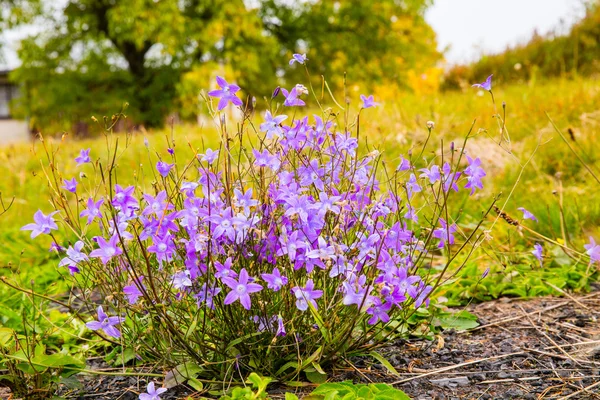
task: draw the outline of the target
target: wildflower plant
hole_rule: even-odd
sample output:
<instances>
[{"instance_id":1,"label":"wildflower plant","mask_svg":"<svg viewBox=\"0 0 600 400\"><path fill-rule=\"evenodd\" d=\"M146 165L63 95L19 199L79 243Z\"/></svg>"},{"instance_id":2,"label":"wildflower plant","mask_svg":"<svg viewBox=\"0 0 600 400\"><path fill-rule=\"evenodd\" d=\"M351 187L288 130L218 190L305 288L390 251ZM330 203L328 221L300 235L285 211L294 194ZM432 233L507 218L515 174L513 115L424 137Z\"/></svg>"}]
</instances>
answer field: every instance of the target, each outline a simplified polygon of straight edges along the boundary
<instances>
[{"instance_id":1,"label":"wildflower plant","mask_svg":"<svg viewBox=\"0 0 600 400\"><path fill-rule=\"evenodd\" d=\"M86 305L89 316L87 329L111 343L130 349L141 359L172 367L194 362L203 377L225 379L255 371L280 379L291 379L377 345L407 327L407 321L419 308L428 306L431 293L461 265L484 238L481 226L494 201L484 211L482 221L469 228L458 227L461 203L483 188L486 173L477 157L463 153L468 136L460 149L444 145L440 154L428 162L407 156L392 172L383 167L379 151L358 148L358 123L348 123L348 108L343 119L329 109L312 116L300 115L310 89L298 84L290 90L276 90L261 123L255 125L248 113L233 132L220 113L225 107L241 105L236 86L218 78L219 89L208 93L219 101L214 116L223 141L219 149L194 149L194 158L180 163L173 142L154 164L154 180L149 188L135 179L118 182L118 141L107 134L109 150L105 158L85 150L76 161L92 164L100 183L97 187L64 182L53 151L46 151L50 160L48 172L55 208L50 214L36 213L35 222L24 227L34 236L64 230L77 239L70 243L61 243L61 267L69 267L65 277L81 290L78 299ZM362 109L377 106L372 97L364 97ZM92 294L101 293L102 305L92 302ZM299 65L307 60L294 58Z\"/></svg>"}]
</instances>

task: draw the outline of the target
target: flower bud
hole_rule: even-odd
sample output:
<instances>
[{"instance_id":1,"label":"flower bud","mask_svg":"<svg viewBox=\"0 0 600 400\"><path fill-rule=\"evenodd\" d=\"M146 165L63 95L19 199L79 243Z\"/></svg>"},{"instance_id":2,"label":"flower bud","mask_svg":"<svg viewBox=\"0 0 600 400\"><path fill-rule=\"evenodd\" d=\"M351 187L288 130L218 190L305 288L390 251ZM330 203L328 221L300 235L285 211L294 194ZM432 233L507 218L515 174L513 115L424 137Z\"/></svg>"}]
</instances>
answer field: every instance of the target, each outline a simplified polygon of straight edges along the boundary
<instances>
[{"instance_id":1,"label":"flower bud","mask_svg":"<svg viewBox=\"0 0 600 400\"><path fill-rule=\"evenodd\" d=\"M273 92L272 97L273 98L274 98L278 96L280 92L281 89L279 85L278 88L277 86Z\"/></svg>"},{"instance_id":2,"label":"flower bud","mask_svg":"<svg viewBox=\"0 0 600 400\"><path fill-rule=\"evenodd\" d=\"M433 121L427 121L426 125L429 130L430 128L430 130L434 128L435 124Z\"/></svg>"}]
</instances>

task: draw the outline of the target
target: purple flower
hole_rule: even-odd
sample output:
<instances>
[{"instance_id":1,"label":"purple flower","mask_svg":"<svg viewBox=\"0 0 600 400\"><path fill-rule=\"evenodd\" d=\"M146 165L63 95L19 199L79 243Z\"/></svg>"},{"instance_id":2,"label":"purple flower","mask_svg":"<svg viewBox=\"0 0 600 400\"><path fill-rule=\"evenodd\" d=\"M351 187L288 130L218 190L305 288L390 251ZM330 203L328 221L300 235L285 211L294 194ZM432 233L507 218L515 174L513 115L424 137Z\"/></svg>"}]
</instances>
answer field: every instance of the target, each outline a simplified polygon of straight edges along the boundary
<instances>
[{"instance_id":1,"label":"purple flower","mask_svg":"<svg viewBox=\"0 0 600 400\"><path fill-rule=\"evenodd\" d=\"M489 91L491 91L492 87L492 82L491 82L493 74L492 74L488 76L485 82L481 83L477 83L472 85L472 87L475 87L483 89Z\"/></svg>"},{"instance_id":2,"label":"purple flower","mask_svg":"<svg viewBox=\"0 0 600 400\"><path fill-rule=\"evenodd\" d=\"M234 189L235 198L236 206L244 210L245 215L250 213L250 207L256 206L258 203L258 201L252 198L252 188L250 188L244 193L237 189Z\"/></svg>"},{"instance_id":3,"label":"purple flower","mask_svg":"<svg viewBox=\"0 0 600 400\"><path fill-rule=\"evenodd\" d=\"M373 316L368 320L369 324L373 325L380 321L384 323L389 322L390 318L388 313L392 306L392 304L387 302L386 303L382 303L381 299L377 297L374 297L371 302L372 305L366 311L366 313Z\"/></svg>"},{"instance_id":4,"label":"purple flower","mask_svg":"<svg viewBox=\"0 0 600 400\"><path fill-rule=\"evenodd\" d=\"M266 132L266 138L271 140L274 136L280 138L283 136L283 130L280 125L280 124L289 117L286 115L282 115L273 117L271 113L267 110L265 114L265 121L260 126L260 132Z\"/></svg>"},{"instance_id":5,"label":"purple flower","mask_svg":"<svg viewBox=\"0 0 600 400\"><path fill-rule=\"evenodd\" d=\"M286 99L284 102L284 106L290 107L295 106L304 106L306 103L298 97L306 90L302 85L298 85L297 85L288 92L287 90L282 88L281 91ZM297 87L301 86L301 88Z\"/></svg>"},{"instance_id":6,"label":"purple flower","mask_svg":"<svg viewBox=\"0 0 600 400\"><path fill-rule=\"evenodd\" d=\"M240 302L246 310L250 310L251 306L251 300L249 294L261 291L263 287L259 284L255 283L249 283L249 275L244 267L240 272L238 281L229 277L222 278L223 283L232 289L225 297L224 304L227 305L232 303L239 299Z\"/></svg>"},{"instance_id":7,"label":"purple flower","mask_svg":"<svg viewBox=\"0 0 600 400\"><path fill-rule=\"evenodd\" d=\"M290 67L292 65L296 62L300 64L305 64L305 63L308 59L307 60L306 54L299 54L295 53L297 54L293 54L293 57L289 62Z\"/></svg>"},{"instance_id":8,"label":"purple flower","mask_svg":"<svg viewBox=\"0 0 600 400\"><path fill-rule=\"evenodd\" d=\"M433 165L430 169L426 168L420 169L419 171L423 173L419 176L422 178L428 178L431 184L433 184L439 180L441 179L440 169L438 165Z\"/></svg>"},{"instance_id":9,"label":"purple flower","mask_svg":"<svg viewBox=\"0 0 600 400\"><path fill-rule=\"evenodd\" d=\"M170 210L175 207L171 204L167 203L167 193L163 190L154 197L150 195L146 194L143 195L144 199L149 205L143 210L142 215L155 215L160 217L164 214L166 210Z\"/></svg>"},{"instance_id":10,"label":"purple flower","mask_svg":"<svg viewBox=\"0 0 600 400\"><path fill-rule=\"evenodd\" d=\"M82 149L79 156L75 158L75 160L80 166L80 164L89 163L91 162L89 155L91 149L89 147L86 151Z\"/></svg>"},{"instance_id":11,"label":"purple flower","mask_svg":"<svg viewBox=\"0 0 600 400\"><path fill-rule=\"evenodd\" d=\"M71 246L67 249L66 254L67 256L61 260L58 266L60 267L64 266L68 266L72 275L80 270L76 267L80 263L88 260L88 256L81 251L84 246L84 242L78 240L71 248Z\"/></svg>"},{"instance_id":12,"label":"purple flower","mask_svg":"<svg viewBox=\"0 0 600 400\"><path fill-rule=\"evenodd\" d=\"M221 288L214 286L208 287L207 283L204 283L199 292L195 297L197 300L197 304L199 308L204 301L209 309L214 309L214 305L213 298L221 292Z\"/></svg>"},{"instance_id":13,"label":"purple flower","mask_svg":"<svg viewBox=\"0 0 600 400\"><path fill-rule=\"evenodd\" d=\"M405 171L410 169L411 167L410 161L401 156L401 161L399 165L396 170L397 171Z\"/></svg>"},{"instance_id":14,"label":"purple flower","mask_svg":"<svg viewBox=\"0 0 600 400\"><path fill-rule=\"evenodd\" d=\"M281 162L277 156L271 155L269 151L266 149L261 152L253 148L253 154L255 158L254 166L261 167L268 167L275 171L278 170L281 165Z\"/></svg>"},{"instance_id":15,"label":"purple flower","mask_svg":"<svg viewBox=\"0 0 600 400\"><path fill-rule=\"evenodd\" d=\"M139 396L139 400L160 400L159 394L160 395L168 390L166 389L168 388L161 388L155 389L155 385L154 382L149 382L147 388L147 393L141 393Z\"/></svg>"},{"instance_id":16,"label":"purple flower","mask_svg":"<svg viewBox=\"0 0 600 400\"><path fill-rule=\"evenodd\" d=\"M168 148L167 151L170 155L174 155L174 149L172 148Z\"/></svg>"},{"instance_id":17,"label":"purple flower","mask_svg":"<svg viewBox=\"0 0 600 400\"><path fill-rule=\"evenodd\" d=\"M165 236L153 236L153 244L147 248L148 252L156 255L158 261L161 266L164 261L168 262L171 261L176 250L176 249L170 234L166 234Z\"/></svg>"},{"instance_id":18,"label":"purple flower","mask_svg":"<svg viewBox=\"0 0 600 400\"><path fill-rule=\"evenodd\" d=\"M600 245L597 245L593 237L590 237L590 242L589 244L585 244L584 247L586 250L586 252L590 258L591 261L594 262L600 263Z\"/></svg>"},{"instance_id":19,"label":"purple flower","mask_svg":"<svg viewBox=\"0 0 600 400\"><path fill-rule=\"evenodd\" d=\"M467 159L469 164L467 168L464 171L468 181L464 188L471 189L471 196L477 188L482 189L484 184L480 180L487 175L481 166L481 161L479 158L473 159L467 155Z\"/></svg>"},{"instance_id":20,"label":"purple flower","mask_svg":"<svg viewBox=\"0 0 600 400\"><path fill-rule=\"evenodd\" d=\"M227 106L229 102L237 106L241 106L243 104L241 100L234 94L241 89L240 87L234 84L228 84L224 78L217 76L216 80L221 89L215 90L208 92L208 96L220 98L217 109L219 111L223 110Z\"/></svg>"},{"instance_id":21,"label":"purple flower","mask_svg":"<svg viewBox=\"0 0 600 400\"><path fill-rule=\"evenodd\" d=\"M157 170L161 176L166 178L169 174L170 170L173 168L174 164L169 164L165 162L161 161L157 162L156 167Z\"/></svg>"},{"instance_id":22,"label":"purple flower","mask_svg":"<svg viewBox=\"0 0 600 400\"><path fill-rule=\"evenodd\" d=\"M213 151L212 149L208 148L207 148L204 154L200 154L201 161L205 161L210 165L214 164L213 163L217 158L219 154L219 150Z\"/></svg>"},{"instance_id":23,"label":"purple flower","mask_svg":"<svg viewBox=\"0 0 600 400\"><path fill-rule=\"evenodd\" d=\"M63 180L64 184L63 188L68 191L72 193L76 193L77 183L76 179L74 178L70 179L72 180Z\"/></svg>"},{"instance_id":24,"label":"purple flower","mask_svg":"<svg viewBox=\"0 0 600 400\"><path fill-rule=\"evenodd\" d=\"M313 279L309 279L306 284L304 288L297 286L291 289L294 294L296 298L296 307L301 311L306 311L308 308L308 303L311 303L315 309L319 309L315 300L319 298L323 295L323 291L319 290L314 290L314 284L312 280Z\"/></svg>"},{"instance_id":25,"label":"purple flower","mask_svg":"<svg viewBox=\"0 0 600 400\"><path fill-rule=\"evenodd\" d=\"M98 236L94 238L99 246L99 248L90 252L89 257L94 258L100 258L103 264L106 265L112 258L122 254L122 249L117 246L119 240L118 235L113 235L108 242L102 236Z\"/></svg>"},{"instance_id":26,"label":"purple flower","mask_svg":"<svg viewBox=\"0 0 600 400\"><path fill-rule=\"evenodd\" d=\"M124 287L123 290L124 294L127 296L129 304L132 305L136 303L138 299L138 298L143 296L143 294L139 288L138 285L142 285L141 284L138 280L138 284L133 283L129 285ZM141 276L140 279L141 281Z\"/></svg>"},{"instance_id":27,"label":"purple flower","mask_svg":"<svg viewBox=\"0 0 600 400\"><path fill-rule=\"evenodd\" d=\"M27 224L20 229L23 230L31 230L31 237L32 239L42 234L49 234L53 230L57 230L58 228L55 221L52 216L59 211L52 212L47 215L43 214L41 210L38 210L34 215L34 223Z\"/></svg>"},{"instance_id":28,"label":"purple flower","mask_svg":"<svg viewBox=\"0 0 600 400\"><path fill-rule=\"evenodd\" d=\"M288 283L288 278L281 275L279 270L276 266L273 270L271 274L265 273L261 274L262 279L267 283L267 287L275 291L278 291L284 286Z\"/></svg>"},{"instance_id":29,"label":"purple flower","mask_svg":"<svg viewBox=\"0 0 600 400\"><path fill-rule=\"evenodd\" d=\"M286 336L286 331L284 326L283 319L281 315L278 315L277 319L278 325L277 329L276 336Z\"/></svg>"},{"instance_id":30,"label":"purple flower","mask_svg":"<svg viewBox=\"0 0 600 400\"><path fill-rule=\"evenodd\" d=\"M115 194L112 200L112 205L119 210L125 213L129 213L133 210L138 209L138 202L133 195L135 188L134 186L130 186L126 188L122 188L119 184L115 184ZM88 206L90 204L88 199Z\"/></svg>"},{"instance_id":31,"label":"purple flower","mask_svg":"<svg viewBox=\"0 0 600 400\"><path fill-rule=\"evenodd\" d=\"M98 317L98 321L92 321L85 324L90 329L94 331L102 329L107 335L118 339L121 335L120 331L113 326L123 323L124 318L118 317L119 316L108 317L104 312L102 306L99 306L97 310Z\"/></svg>"},{"instance_id":32,"label":"purple flower","mask_svg":"<svg viewBox=\"0 0 600 400\"><path fill-rule=\"evenodd\" d=\"M444 191L447 192L451 189L450 188L457 192L459 189L457 183L456 183L462 172L452 172L452 168L450 164L446 162L441 169L444 175L443 183L444 181Z\"/></svg>"},{"instance_id":33,"label":"purple flower","mask_svg":"<svg viewBox=\"0 0 600 400\"><path fill-rule=\"evenodd\" d=\"M534 249L532 252L536 259L538 259L540 263L540 266L543 266L543 249L541 244L537 243L534 245Z\"/></svg>"},{"instance_id":34,"label":"purple flower","mask_svg":"<svg viewBox=\"0 0 600 400\"><path fill-rule=\"evenodd\" d=\"M433 287L431 286L425 286L425 285L422 281L419 289L419 293L415 301L414 305L417 310L424 302L427 307L429 304L429 296L432 291L433 291Z\"/></svg>"},{"instance_id":35,"label":"purple flower","mask_svg":"<svg viewBox=\"0 0 600 400\"><path fill-rule=\"evenodd\" d=\"M374 101L374 99L373 95L367 96L361 94L360 97L363 103L362 108L366 109L368 108L375 107L380 104Z\"/></svg>"},{"instance_id":36,"label":"purple flower","mask_svg":"<svg viewBox=\"0 0 600 400\"><path fill-rule=\"evenodd\" d=\"M232 258L228 257L223 264L219 262L214 263L216 271L215 273L215 277L219 279L222 279L226 277L237 278L237 274L232 268Z\"/></svg>"},{"instance_id":37,"label":"purple flower","mask_svg":"<svg viewBox=\"0 0 600 400\"><path fill-rule=\"evenodd\" d=\"M102 213L100 212L100 208L104 201L104 199L100 199L98 202L94 202L93 198L89 198L87 202L87 208L82 211L79 216L82 217L87 217L87 225L91 224L95 218L102 218Z\"/></svg>"},{"instance_id":38,"label":"purple flower","mask_svg":"<svg viewBox=\"0 0 600 400\"><path fill-rule=\"evenodd\" d=\"M410 199L414 193L421 192L421 187L420 187L414 174L411 173L409 180L406 183L407 196L409 200Z\"/></svg>"},{"instance_id":39,"label":"purple flower","mask_svg":"<svg viewBox=\"0 0 600 400\"><path fill-rule=\"evenodd\" d=\"M529 211L522 207L519 207L518 210L523 212L523 218L526 219L530 219L536 222L538 222L538 219Z\"/></svg>"},{"instance_id":40,"label":"purple flower","mask_svg":"<svg viewBox=\"0 0 600 400\"><path fill-rule=\"evenodd\" d=\"M456 242L453 234L457 229L456 224L451 224L453 225L448 226L446 221L441 217L440 220L441 228L435 229L432 236L440 240L438 247L441 248L445 247L447 242L449 245L453 245Z\"/></svg>"},{"instance_id":41,"label":"purple flower","mask_svg":"<svg viewBox=\"0 0 600 400\"><path fill-rule=\"evenodd\" d=\"M184 271L179 271L175 273L172 277L172 283L174 288L180 291L184 291L188 288L192 286L192 282L190 276L191 275L189 270L182 270Z\"/></svg>"}]
</instances>

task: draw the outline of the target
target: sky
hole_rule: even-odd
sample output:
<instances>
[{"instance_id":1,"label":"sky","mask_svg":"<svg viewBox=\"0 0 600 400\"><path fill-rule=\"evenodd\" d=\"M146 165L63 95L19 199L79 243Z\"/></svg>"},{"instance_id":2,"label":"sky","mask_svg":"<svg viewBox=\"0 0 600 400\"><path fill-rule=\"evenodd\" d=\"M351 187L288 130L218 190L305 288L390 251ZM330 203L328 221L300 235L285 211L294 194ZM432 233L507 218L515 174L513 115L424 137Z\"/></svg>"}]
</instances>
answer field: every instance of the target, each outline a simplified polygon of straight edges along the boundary
<instances>
[{"instance_id":1,"label":"sky","mask_svg":"<svg viewBox=\"0 0 600 400\"><path fill-rule=\"evenodd\" d=\"M567 33L570 26L584 15L585 9L581 0L435 0L434 5L426 13L426 19L436 32L440 50L448 49L445 55L449 63L463 63L476 60L483 54L502 52L507 46L526 42L536 29L540 35L556 29L560 32Z\"/></svg>"},{"instance_id":2,"label":"sky","mask_svg":"<svg viewBox=\"0 0 600 400\"><path fill-rule=\"evenodd\" d=\"M569 27L585 13L581 0L435 0L434 5L426 12L426 19L436 31L440 50L446 50L445 55L449 64L464 63L476 60L481 54L500 52L510 45L526 42L536 29L540 35L556 29L560 32L567 32ZM0 61L0 70L15 68L20 64L16 54L19 39L33 30L29 28L6 32L0 35L0 39L4 44L4 59Z\"/></svg>"}]
</instances>

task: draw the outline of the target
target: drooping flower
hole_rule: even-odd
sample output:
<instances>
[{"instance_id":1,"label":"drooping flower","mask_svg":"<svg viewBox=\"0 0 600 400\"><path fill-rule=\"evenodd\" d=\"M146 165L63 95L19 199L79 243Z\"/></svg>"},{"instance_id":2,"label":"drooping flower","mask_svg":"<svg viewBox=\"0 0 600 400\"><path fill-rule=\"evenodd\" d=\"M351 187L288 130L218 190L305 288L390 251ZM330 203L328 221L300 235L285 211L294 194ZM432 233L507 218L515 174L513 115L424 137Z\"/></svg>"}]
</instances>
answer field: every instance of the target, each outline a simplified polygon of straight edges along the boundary
<instances>
[{"instance_id":1,"label":"drooping flower","mask_svg":"<svg viewBox=\"0 0 600 400\"><path fill-rule=\"evenodd\" d=\"M281 315L278 315L277 319L278 325L277 329L276 336L286 336L286 331L284 326L283 319Z\"/></svg>"},{"instance_id":2,"label":"drooping flower","mask_svg":"<svg viewBox=\"0 0 600 400\"><path fill-rule=\"evenodd\" d=\"M32 239L42 234L49 234L53 230L57 230L58 228L54 219L55 218L51 217L59 211L52 212L47 215L43 214L41 210L38 210L34 215L34 223L27 224L20 229L23 230L28 230L32 231L30 236Z\"/></svg>"},{"instance_id":3,"label":"drooping flower","mask_svg":"<svg viewBox=\"0 0 600 400\"><path fill-rule=\"evenodd\" d=\"M139 400L160 400L159 394L160 395L168 390L166 389L168 388L161 388L155 389L155 385L154 382L149 382L147 388L147 393L141 393L139 396Z\"/></svg>"},{"instance_id":4,"label":"drooping flower","mask_svg":"<svg viewBox=\"0 0 600 400\"><path fill-rule=\"evenodd\" d=\"M518 210L523 212L523 218L526 219L530 219L536 222L538 222L538 220L535 216L534 214L522 207L519 207Z\"/></svg>"},{"instance_id":5,"label":"drooping flower","mask_svg":"<svg viewBox=\"0 0 600 400\"><path fill-rule=\"evenodd\" d=\"M380 104L374 101L374 99L373 95L366 96L361 94L360 97L363 103L362 108L366 109L368 108L375 107Z\"/></svg>"},{"instance_id":6,"label":"drooping flower","mask_svg":"<svg viewBox=\"0 0 600 400\"><path fill-rule=\"evenodd\" d=\"M86 325L88 328L94 331L99 330L103 330L107 335L115 338L119 338L121 336L121 332L114 326L121 324L124 320L124 318L116 316L108 317L106 313L103 310L102 306L99 306L97 310L98 320L96 321L87 322Z\"/></svg>"},{"instance_id":7,"label":"drooping flower","mask_svg":"<svg viewBox=\"0 0 600 400\"><path fill-rule=\"evenodd\" d=\"M63 188L68 191L72 193L76 193L77 184L78 184L75 178L73 178L69 180L65 179L63 181L64 185Z\"/></svg>"},{"instance_id":8,"label":"drooping flower","mask_svg":"<svg viewBox=\"0 0 600 400\"><path fill-rule=\"evenodd\" d=\"M543 248L541 244L537 243L534 246L534 251L533 249L532 253L535 257L540 262L540 266L543 266Z\"/></svg>"},{"instance_id":9,"label":"drooping flower","mask_svg":"<svg viewBox=\"0 0 600 400\"><path fill-rule=\"evenodd\" d=\"M91 160L89 154L91 150L90 148L86 149L82 149L79 156L75 158L75 161L80 165L86 163L91 163Z\"/></svg>"},{"instance_id":10,"label":"drooping flower","mask_svg":"<svg viewBox=\"0 0 600 400\"><path fill-rule=\"evenodd\" d=\"M396 170L397 171L403 171L410 170L411 166L410 161L401 156L401 161Z\"/></svg>"},{"instance_id":11,"label":"drooping flower","mask_svg":"<svg viewBox=\"0 0 600 400\"><path fill-rule=\"evenodd\" d=\"M204 154L199 154L201 161L205 161L206 162L210 165L212 165L216 159L217 159L219 154L219 150L215 151L209 148L207 148Z\"/></svg>"},{"instance_id":12,"label":"drooping flower","mask_svg":"<svg viewBox=\"0 0 600 400\"><path fill-rule=\"evenodd\" d=\"M313 279L309 279L306 284L304 288L297 286L291 289L294 294L296 298L296 307L301 311L306 311L308 308L308 303L312 304L315 309L319 309L315 300L319 298L323 295L323 290L314 290L314 284L312 280Z\"/></svg>"},{"instance_id":13,"label":"drooping flower","mask_svg":"<svg viewBox=\"0 0 600 400\"><path fill-rule=\"evenodd\" d=\"M106 265L112 258L122 254L123 253L122 249L118 247L119 238L118 235L113 235L107 243L105 238L101 236L98 236L94 238L96 242L99 246L99 248L92 251L89 255L90 258L100 258L103 264Z\"/></svg>"},{"instance_id":14,"label":"drooping flower","mask_svg":"<svg viewBox=\"0 0 600 400\"><path fill-rule=\"evenodd\" d=\"M239 300L242 305L246 310L250 310L251 306L251 300L249 294L261 291L263 287L259 284L255 283L249 283L250 279L245 267L240 272L238 281L230 277L226 277L221 279L223 283L232 289L225 297L224 304L227 305Z\"/></svg>"},{"instance_id":15,"label":"drooping flower","mask_svg":"<svg viewBox=\"0 0 600 400\"><path fill-rule=\"evenodd\" d=\"M294 53L292 59L290 59L289 64L290 66L294 64L296 62L300 64L306 64L304 63L308 60L306 54L302 54Z\"/></svg>"},{"instance_id":16,"label":"drooping flower","mask_svg":"<svg viewBox=\"0 0 600 400\"><path fill-rule=\"evenodd\" d=\"M219 111L223 110L227 106L229 102L237 106L240 106L244 103L234 94L240 90L240 86L233 84L228 84L224 78L217 76L216 79L217 83L221 89L219 89L208 92L208 95L212 97L220 98L217 109Z\"/></svg>"},{"instance_id":17,"label":"drooping flower","mask_svg":"<svg viewBox=\"0 0 600 400\"><path fill-rule=\"evenodd\" d=\"M173 168L174 164L169 164L165 162L161 161L157 162L156 167L157 170L161 176L166 178L169 174L170 170Z\"/></svg>"},{"instance_id":18,"label":"drooping flower","mask_svg":"<svg viewBox=\"0 0 600 400\"><path fill-rule=\"evenodd\" d=\"M491 82L493 74L492 74L487 77L487 79L482 83L477 83L472 85L472 87L475 87L483 89L489 91L491 91L492 87L492 82Z\"/></svg>"},{"instance_id":19,"label":"drooping flower","mask_svg":"<svg viewBox=\"0 0 600 400\"><path fill-rule=\"evenodd\" d=\"M414 193L421 192L421 187L420 187L414 174L412 172L409 178L409 179L406 183L407 197L410 199Z\"/></svg>"}]
</instances>

